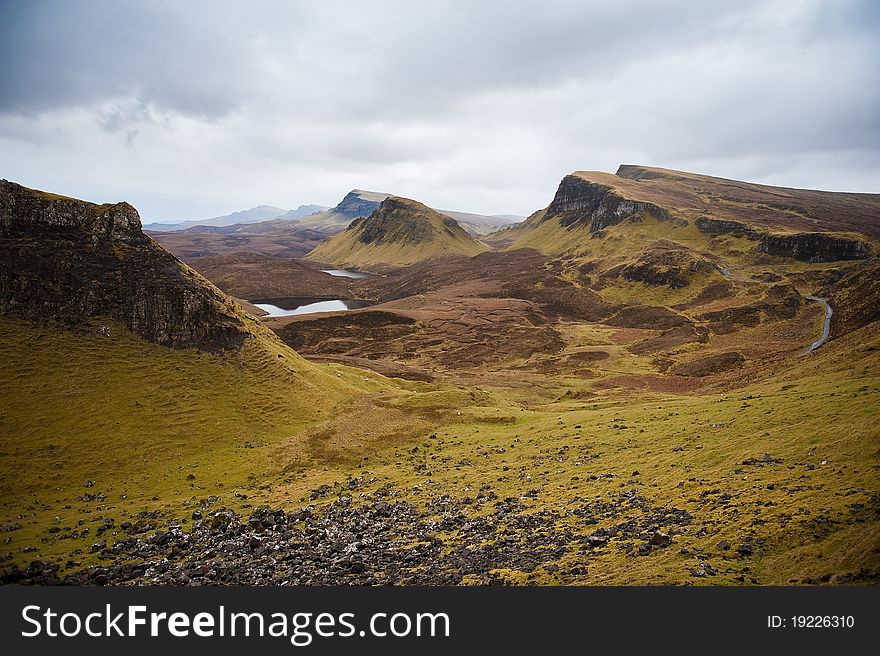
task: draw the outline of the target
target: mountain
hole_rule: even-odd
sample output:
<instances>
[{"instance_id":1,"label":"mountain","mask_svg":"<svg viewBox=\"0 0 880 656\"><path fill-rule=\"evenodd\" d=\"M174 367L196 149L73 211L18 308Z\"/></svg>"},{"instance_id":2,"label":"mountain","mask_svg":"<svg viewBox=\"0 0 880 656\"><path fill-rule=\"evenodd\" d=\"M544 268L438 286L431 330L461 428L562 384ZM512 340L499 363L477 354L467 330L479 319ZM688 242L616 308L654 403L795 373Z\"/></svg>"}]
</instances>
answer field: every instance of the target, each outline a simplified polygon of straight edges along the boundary
<instances>
[{"instance_id":1,"label":"mountain","mask_svg":"<svg viewBox=\"0 0 880 656\"><path fill-rule=\"evenodd\" d=\"M348 193L338 205L330 210L318 213L301 220L298 225L322 229L346 228L354 219L366 217L376 210L381 202L392 194L355 189ZM518 223L523 217L512 215L486 215L446 210L434 210L439 213L454 219L473 236L481 236Z\"/></svg>"},{"instance_id":2,"label":"mountain","mask_svg":"<svg viewBox=\"0 0 880 656\"><path fill-rule=\"evenodd\" d=\"M380 203L391 195L390 194L354 189L347 194L335 207L300 219L297 223L299 227L324 230L337 230L345 228L355 219L369 216L378 208Z\"/></svg>"},{"instance_id":3,"label":"mountain","mask_svg":"<svg viewBox=\"0 0 880 656\"><path fill-rule=\"evenodd\" d=\"M353 221L345 231L326 240L308 255L306 259L317 262L360 268L405 266L425 260L458 255L471 256L486 250L485 246L474 239L453 219L443 215L414 200L397 197L387 197L370 216Z\"/></svg>"},{"instance_id":4,"label":"mountain","mask_svg":"<svg viewBox=\"0 0 880 656\"><path fill-rule=\"evenodd\" d=\"M0 315L33 320L52 320L71 325L83 324L98 316L117 320L145 339L177 348L195 347L210 350L240 346L248 334L239 308L216 288L172 256L143 233L137 211L126 203L98 205L34 190L4 180L0 184Z\"/></svg>"},{"instance_id":5,"label":"mountain","mask_svg":"<svg viewBox=\"0 0 880 656\"><path fill-rule=\"evenodd\" d=\"M250 209L234 212L230 214L203 220L190 220L174 223L163 223L155 222L143 226L147 231L160 232L176 231L204 227L208 228L212 227L251 224L265 221L276 218L295 220L326 209L325 207L316 205L301 205L297 208L290 210L268 205L260 205Z\"/></svg>"},{"instance_id":6,"label":"mountain","mask_svg":"<svg viewBox=\"0 0 880 656\"><path fill-rule=\"evenodd\" d=\"M512 248L535 247L547 253L594 253L617 226L639 224L659 225L657 231L674 240L680 238L704 243L725 236L735 239L753 261L760 253L809 261L829 261L865 258L875 251L880 235L880 195L815 191L774 187L652 167L622 165L615 175L600 172L578 171L563 179L551 204L505 234ZM601 249L609 248L607 239Z\"/></svg>"},{"instance_id":7,"label":"mountain","mask_svg":"<svg viewBox=\"0 0 880 656\"><path fill-rule=\"evenodd\" d=\"M291 220L300 219L325 210L329 208L326 207L312 204L301 205L295 209L290 210L274 217L274 218ZM245 223L243 222L235 222L238 223Z\"/></svg>"}]
</instances>

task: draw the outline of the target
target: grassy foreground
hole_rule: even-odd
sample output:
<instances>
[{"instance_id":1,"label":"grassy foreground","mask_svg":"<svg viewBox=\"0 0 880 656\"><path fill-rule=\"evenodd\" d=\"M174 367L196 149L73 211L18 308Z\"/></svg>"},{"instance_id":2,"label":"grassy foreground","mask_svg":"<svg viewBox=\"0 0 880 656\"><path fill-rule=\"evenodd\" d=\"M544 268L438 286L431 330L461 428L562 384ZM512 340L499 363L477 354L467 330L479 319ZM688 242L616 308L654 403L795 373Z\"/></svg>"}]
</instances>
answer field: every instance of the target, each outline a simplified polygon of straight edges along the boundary
<instances>
[{"instance_id":1,"label":"grassy foreground","mask_svg":"<svg viewBox=\"0 0 880 656\"><path fill-rule=\"evenodd\" d=\"M157 527L189 521L193 508L226 506L241 511L264 504L294 508L349 496L353 501L389 485L396 496L438 515L437 535L455 546L456 528L444 533L442 501L449 498L471 517L492 513L494 499L517 498L528 514L552 516L551 530L581 536L626 525L668 533L673 543L639 556L640 539L618 538L588 552L571 548L549 567L496 572L503 581L523 583L619 584L623 583L770 584L877 581L880 577L880 336L868 328L833 341L809 357L794 358L743 387L675 394L618 388L591 390L587 380L578 388L495 390L396 382L357 369L306 363L275 339L250 344L239 357L162 349L111 326L111 336L38 329L26 323L0 321L2 474L0 510L5 559L24 564L37 557L84 565L96 562L89 545L123 537L122 521ZM527 546L537 535L513 526L505 538Z\"/></svg>"}]
</instances>

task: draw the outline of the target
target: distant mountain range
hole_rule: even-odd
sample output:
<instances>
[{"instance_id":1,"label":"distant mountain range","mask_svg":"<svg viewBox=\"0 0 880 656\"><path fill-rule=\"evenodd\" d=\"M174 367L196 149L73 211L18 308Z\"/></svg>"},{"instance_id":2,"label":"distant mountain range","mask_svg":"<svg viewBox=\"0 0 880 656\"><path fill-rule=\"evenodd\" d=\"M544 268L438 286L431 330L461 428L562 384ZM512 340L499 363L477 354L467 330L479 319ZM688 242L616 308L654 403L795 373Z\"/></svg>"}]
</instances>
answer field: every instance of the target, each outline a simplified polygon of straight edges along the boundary
<instances>
[{"instance_id":1,"label":"distant mountain range","mask_svg":"<svg viewBox=\"0 0 880 656\"><path fill-rule=\"evenodd\" d=\"M326 209L326 207L317 205L301 205L297 208L289 210L269 205L260 205L247 210L236 211L230 214L203 220L188 220L175 223L165 223L155 222L145 225L143 229L158 232L184 230L197 226L220 227L256 223L272 219L282 219L295 220Z\"/></svg>"},{"instance_id":2,"label":"distant mountain range","mask_svg":"<svg viewBox=\"0 0 880 656\"><path fill-rule=\"evenodd\" d=\"M317 229L332 229L338 231L348 227L354 219L367 217L379 208L380 203L393 196L392 194L354 189L348 193L336 207L310 215L299 221L299 226ZM511 227L526 217L511 215L490 215L435 209L440 214L455 219L471 236L482 236L503 228Z\"/></svg>"},{"instance_id":3,"label":"distant mountain range","mask_svg":"<svg viewBox=\"0 0 880 656\"><path fill-rule=\"evenodd\" d=\"M380 203L393 194L355 189L349 192L333 209L317 205L302 205L292 210L285 210L274 206L264 205L205 220L190 220L173 223L151 223L144 226L145 230L153 232L170 232L186 230L191 232L224 234L252 232L248 225L273 221L273 227L284 228L286 221L297 221L297 228L334 232L338 232L346 228L354 219L367 217L378 208ZM510 227L522 221L526 217L513 215L486 215L446 210L435 210L441 214L456 219L463 228L473 236L482 236L503 228Z\"/></svg>"}]
</instances>

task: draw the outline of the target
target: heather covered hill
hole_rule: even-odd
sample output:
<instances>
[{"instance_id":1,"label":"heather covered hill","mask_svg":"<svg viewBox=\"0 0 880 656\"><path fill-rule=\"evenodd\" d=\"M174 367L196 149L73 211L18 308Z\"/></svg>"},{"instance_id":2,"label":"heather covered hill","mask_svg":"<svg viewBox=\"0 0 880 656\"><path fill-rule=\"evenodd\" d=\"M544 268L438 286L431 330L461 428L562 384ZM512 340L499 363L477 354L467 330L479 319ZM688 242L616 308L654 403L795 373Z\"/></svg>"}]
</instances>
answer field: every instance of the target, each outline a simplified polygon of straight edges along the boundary
<instances>
[{"instance_id":1,"label":"heather covered hill","mask_svg":"<svg viewBox=\"0 0 880 656\"><path fill-rule=\"evenodd\" d=\"M322 299L353 298L352 279L328 274L292 259L274 257L252 253L235 253L227 255L199 258L191 261L192 266L226 293L241 299L299 298Z\"/></svg>"},{"instance_id":2,"label":"heather covered hill","mask_svg":"<svg viewBox=\"0 0 880 656\"><path fill-rule=\"evenodd\" d=\"M808 261L828 261L866 258L876 251L880 233L880 195L842 193L780 188L649 167L622 165L616 174L588 171L575 172L562 180L551 204L508 232L505 238L510 247L535 246L549 253L587 253L603 248L597 245L611 227L650 221L664 223L663 230L671 236L707 244L711 237L728 236L748 242L747 251Z\"/></svg>"}]
</instances>

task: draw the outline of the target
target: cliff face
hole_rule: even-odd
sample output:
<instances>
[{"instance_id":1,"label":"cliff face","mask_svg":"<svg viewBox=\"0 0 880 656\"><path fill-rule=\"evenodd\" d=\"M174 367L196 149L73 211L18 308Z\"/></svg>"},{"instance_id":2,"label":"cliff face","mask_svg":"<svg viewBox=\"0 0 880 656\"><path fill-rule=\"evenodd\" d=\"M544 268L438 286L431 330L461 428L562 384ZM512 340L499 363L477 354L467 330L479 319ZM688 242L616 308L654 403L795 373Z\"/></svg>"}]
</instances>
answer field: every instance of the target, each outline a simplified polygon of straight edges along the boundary
<instances>
[{"instance_id":1,"label":"cliff face","mask_svg":"<svg viewBox=\"0 0 880 656\"><path fill-rule=\"evenodd\" d=\"M370 192L363 192L359 190L353 190L346 195L343 200L332 210L341 216L351 219L366 217L373 213L379 206L381 202L382 198L376 198L377 194Z\"/></svg>"},{"instance_id":2,"label":"cliff face","mask_svg":"<svg viewBox=\"0 0 880 656\"><path fill-rule=\"evenodd\" d=\"M666 210L653 204L624 198L611 187L585 180L575 175L567 175L561 182L554 198L547 210L544 220L554 217L559 217L560 225L570 230L579 227L587 227L591 233L596 233L604 228L629 220L638 220L648 214L662 221L669 218Z\"/></svg>"},{"instance_id":3,"label":"cliff face","mask_svg":"<svg viewBox=\"0 0 880 656\"><path fill-rule=\"evenodd\" d=\"M702 217L697 219L696 224L697 228L701 231L712 235L731 234L735 236L745 237L751 239L759 239L761 234L747 225L736 221L729 220L711 219Z\"/></svg>"},{"instance_id":4,"label":"cliff face","mask_svg":"<svg viewBox=\"0 0 880 656\"><path fill-rule=\"evenodd\" d=\"M802 233L793 235L765 235L758 246L758 250L767 254L784 256L810 262L826 262L844 260L864 259L870 257L872 249L869 244L858 240L840 237L831 234L813 233Z\"/></svg>"},{"instance_id":5,"label":"cliff face","mask_svg":"<svg viewBox=\"0 0 880 656\"><path fill-rule=\"evenodd\" d=\"M330 231L336 231L348 227L353 220L366 217L374 212L388 195L380 192L373 192L355 189L346 194L344 198L333 208L306 216L298 220L296 225L300 227Z\"/></svg>"},{"instance_id":6,"label":"cliff face","mask_svg":"<svg viewBox=\"0 0 880 656\"><path fill-rule=\"evenodd\" d=\"M867 242L840 236L832 233L800 233L785 235L778 235L766 233L756 230L745 224L735 221L700 218L695 222L699 230L714 235L729 234L758 241L757 250L768 255L788 257L808 262L825 262L845 260L865 259L871 256L872 248Z\"/></svg>"},{"instance_id":7,"label":"cliff face","mask_svg":"<svg viewBox=\"0 0 880 656\"><path fill-rule=\"evenodd\" d=\"M69 324L82 324L92 318L105 317L120 321L140 336L160 344L178 348L195 347L209 351L241 345L248 331L237 316L235 304L199 275L187 268L143 233L137 211L127 203L99 205L33 190L4 180L0 182L0 314L31 320L53 320Z\"/></svg>"}]
</instances>

